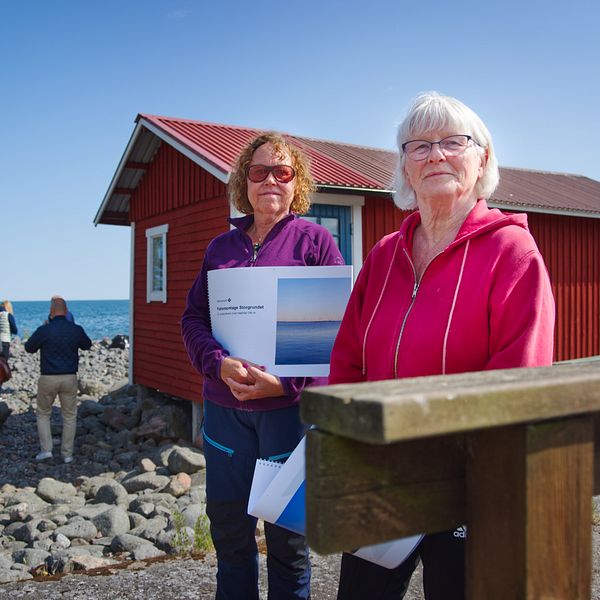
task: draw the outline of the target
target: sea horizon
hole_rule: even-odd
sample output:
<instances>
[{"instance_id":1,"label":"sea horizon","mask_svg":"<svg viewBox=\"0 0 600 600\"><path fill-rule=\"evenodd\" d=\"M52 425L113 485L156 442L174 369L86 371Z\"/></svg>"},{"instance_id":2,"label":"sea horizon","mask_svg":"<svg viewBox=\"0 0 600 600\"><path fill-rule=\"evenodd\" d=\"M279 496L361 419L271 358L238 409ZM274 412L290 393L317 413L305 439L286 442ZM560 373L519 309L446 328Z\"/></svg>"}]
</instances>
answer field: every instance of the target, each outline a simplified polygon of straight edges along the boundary
<instances>
[{"instance_id":1,"label":"sea horizon","mask_svg":"<svg viewBox=\"0 0 600 600\"><path fill-rule=\"evenodd\" d=\"M74 316L75 322L83 327L89 337L93 340L111 339L117 335L129 335L129 311L130 303L129 299L108 299L104 300L67 300L68 309ZM28 301L12 301L15 319L18 329L18 337L25 340L40 326L47 320L50 306L50 300L32 300Z\"/></svg>"},{"instance_id":2,"label":"sea horizon","mask_svg":"<svg viewBox=\"0 0 600 600\"><path fill-rule=\"evenodd\" d=\"M341 324L341 320L308 321L284 321L278 320L276 331L276 348L275 365L328 364L330 360L330 356L334 341Z\"/></svg>"}]
</instances>

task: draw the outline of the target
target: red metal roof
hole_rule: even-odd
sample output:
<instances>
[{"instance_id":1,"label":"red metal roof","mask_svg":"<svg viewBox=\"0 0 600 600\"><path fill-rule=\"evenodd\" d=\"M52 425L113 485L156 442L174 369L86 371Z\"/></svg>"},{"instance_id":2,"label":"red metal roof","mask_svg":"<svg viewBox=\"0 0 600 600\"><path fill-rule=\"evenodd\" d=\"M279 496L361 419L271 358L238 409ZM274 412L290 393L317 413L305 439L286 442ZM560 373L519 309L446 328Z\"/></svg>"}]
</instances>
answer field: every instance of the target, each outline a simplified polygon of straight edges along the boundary
<instances>
[{"instance_id":1,"label":"red metal roof","mask_svg":"<svg viewBox=\"0 0 600 600\"><path fill-rule=\"evenodd\" d=\"M290 142L303 150L311 160L311 170L316 182L320 185L378 190L391 188L389 170L378 169L369 164L369 153L378 152L372 149L283 134ZM139 118L150 122L228 175L239 153L248 141L263 131L255 129L147 115L140 115Z\"/></svg>"},{"instance_id":2,"label":"red metal roof","mask_svg":"<svg viewBox=\"0 0 600 600\"><path fill-rule=\"evenodd\" d=\"M128 225L127 215L130 195L143 175L143 163L150 163L161 140L176 147L225 183L242 146L263 130L168 117L140 114L136 119L138 124L95 219L96 223L119 224ZM600 182L582 176L508 168L500 168L500 184L489 204L509 209L542 212L562 212L579 216L600 217ZM284 134L291 143L301 148L311 159L313 176L318 186L341 193L358 190L363 193L391 193L396 152L374 148Z\"/></svg>"},{"instance_id":3,"label":"red metal roof","mask_svg":"<svg viewBox=\"0 0 600 600\"><path fill-rule=\"evenodd\" d=\"M556 211L579 211L600 214L600 182L580 175L547 172L513 168L500 168L500 184L492 197L495 202L508 206L512 205L516 208L526 206L544 208L549 212Z\"/></svg>"}]
</instances>

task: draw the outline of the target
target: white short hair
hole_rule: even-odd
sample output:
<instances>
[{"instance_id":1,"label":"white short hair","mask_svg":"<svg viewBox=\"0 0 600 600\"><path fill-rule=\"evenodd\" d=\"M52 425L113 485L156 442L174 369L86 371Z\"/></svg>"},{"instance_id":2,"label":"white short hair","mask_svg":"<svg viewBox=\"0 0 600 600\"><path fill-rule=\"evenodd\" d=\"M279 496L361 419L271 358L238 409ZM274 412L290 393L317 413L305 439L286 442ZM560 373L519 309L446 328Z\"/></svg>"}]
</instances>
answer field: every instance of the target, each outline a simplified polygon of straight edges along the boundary
<instances>
[{"instance_id":1,"label":"white short hair","mask_svg":"<svg viewBox=\"0 0 600 600\"><path fill-rule=\"evenodd\" d=\"M457 99L449 96L443 96L436 92L426 92L416 97L405 118L398 128L397 141L399 155L395 175L395 187L394 201L398 208L405 210L415 208L417 205L414 191L405 177L404 168L406 156L402 149L402 144L436 130L450 130L471 136L482 153L487 152L487 159L482 174L475 187L478 196L488 199L497 187L499 179L499 170L490 132L475 112Z\"/></svg>"}]
</instances>

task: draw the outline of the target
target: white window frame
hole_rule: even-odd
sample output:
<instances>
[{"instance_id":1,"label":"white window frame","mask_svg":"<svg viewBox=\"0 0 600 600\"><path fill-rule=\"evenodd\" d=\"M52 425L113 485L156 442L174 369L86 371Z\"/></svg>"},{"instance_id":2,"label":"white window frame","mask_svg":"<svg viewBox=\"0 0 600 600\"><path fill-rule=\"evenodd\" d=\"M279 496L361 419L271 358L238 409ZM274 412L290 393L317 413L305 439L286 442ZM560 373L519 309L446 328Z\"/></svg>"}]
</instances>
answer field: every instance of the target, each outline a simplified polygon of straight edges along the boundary
<instances>
[{"instance_id":1,"label":"white window frame","mask_svg":"<svg viewBox=\"0 0 600 600\"><path fill-rule=\"evenodd\" d=\"M362 208L365 203L365 197L361 195L340 194L319 192L314 195L312 199L312 204L319 204L349 206L351 209L351 220L352 228L351 232L352 258L353 271L355 281L362 266L363 262L362 227Z\"/></svg>"},{"instance_id":2,"label":"white window frame","mask_svg":"<svg viewBox=\"0 0 600 600\"><path fill-rule=\"evenodd\" d=\"M146 229L147 249L147 303L154 302L167 302L167 233L169 228L169 224L162 225ZM158 237L162 238L163 250L163 289L159 291L152 290L153 274L153 240Z\"/></svg>"}]
</instances>

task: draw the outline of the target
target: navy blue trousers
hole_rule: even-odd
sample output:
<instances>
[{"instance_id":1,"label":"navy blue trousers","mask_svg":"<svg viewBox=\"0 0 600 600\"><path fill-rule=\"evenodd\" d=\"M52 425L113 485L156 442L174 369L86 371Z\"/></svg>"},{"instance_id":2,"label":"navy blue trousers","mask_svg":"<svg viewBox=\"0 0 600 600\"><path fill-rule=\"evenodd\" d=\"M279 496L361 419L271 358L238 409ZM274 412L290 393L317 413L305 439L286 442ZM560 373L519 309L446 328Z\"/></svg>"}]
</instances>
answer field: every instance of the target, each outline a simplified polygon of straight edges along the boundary
<instances>
[{"instance_id":1,"label":"navy blue trousers","mask_svg":"<svg viewBox=\"0 0 600 600\"><path fill-rule=\"evenodd\" d=\"M423 563L423 586L426 600L465 600L465 556L464 531L460 528L456 530L426 535L410 556L400 565L394 569L388 569L349 554L343 554L337 600L401 600L405 596L413 572L421 559Z\"/></svg>"},{"instance_id":2,"label":"navy blue trousers","mask_svg":"<svg viewBox=\"0 0 600 600\"><path fill-rule=\"evenodd\" d=\"M256 460L260 458L283 461L288 457L304 435L306 428L299 421L298 406L266 411L247 411L225 408L205 400L203 432L206 473L207 514L210 520L211 535L216 550L218 566L216 600L258 600L258 556L255 533L257 519L247 514L247 506ZM267 548L268 600L310 599L310 563L305 537L272 524L264 523Z\"/></svg>"}]
</instances>

